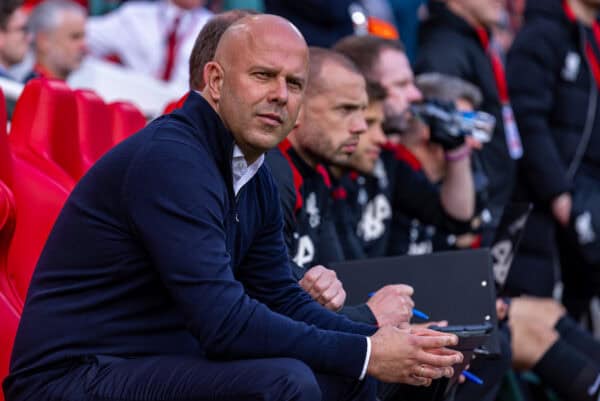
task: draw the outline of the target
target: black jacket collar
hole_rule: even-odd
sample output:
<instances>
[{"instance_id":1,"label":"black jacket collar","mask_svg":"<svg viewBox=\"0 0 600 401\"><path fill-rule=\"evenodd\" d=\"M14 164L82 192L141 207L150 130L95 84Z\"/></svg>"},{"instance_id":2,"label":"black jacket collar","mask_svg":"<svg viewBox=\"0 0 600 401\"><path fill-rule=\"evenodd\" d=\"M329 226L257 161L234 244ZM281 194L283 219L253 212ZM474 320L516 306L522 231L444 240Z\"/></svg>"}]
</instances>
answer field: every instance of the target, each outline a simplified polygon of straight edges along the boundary
<instances>
[{"instance_id":1,"label":"black jacket collar","mask_svg":"<svg viewBox=\"0 0 600 401\"><path fill-rule=\"evenodd\" d=\"M218 167L226 181L230 190L233 191L232 161L234 144L234 138L230 131L226 128L221 118L209 103L198 93L191 90L182 108L176 110L171 114L175 118L182 119L189 123L195 128L194 135L203 143L207 146L209 153L214 159Z\"/></svg>"}]
</instances>

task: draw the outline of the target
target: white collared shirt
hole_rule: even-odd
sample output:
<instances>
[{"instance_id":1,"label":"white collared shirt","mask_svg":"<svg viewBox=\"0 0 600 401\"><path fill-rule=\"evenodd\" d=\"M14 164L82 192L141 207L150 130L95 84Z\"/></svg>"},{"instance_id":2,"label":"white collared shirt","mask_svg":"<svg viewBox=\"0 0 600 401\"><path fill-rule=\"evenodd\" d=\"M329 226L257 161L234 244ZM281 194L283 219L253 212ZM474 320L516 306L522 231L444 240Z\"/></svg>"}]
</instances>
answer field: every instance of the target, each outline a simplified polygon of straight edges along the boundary
<instances>
[{"instance_id":1,"label":"white collared shirt","mask_svg":"<svg viewBox=\"0 0 600 401\"><path fill-rule=\"evenodd\" d=\"M248 164L240 148L234 144L232 163L233 184L234 192L236 196L244 185L248 183L256 174L264 162L265 158L263 153L256 161L249 165ZM369 337L366 337L367 347L365 358L359 380L363 380L365 378L370 357L371 351L371 341Z\"/></svg>"},{"instance_id":2,"label":"white collared shirt","mask_svg":"<svg viewBox=\"0 0 600 401\"><path fill-rule=\"evenodd\" d=\"M252 179L264 162L265 158L264 153L255 161L251 164L249 166L240 148L234 144L232 163L233 182L234 192L236 196L244 185L248 183Z\"/></svg>"}]
</instances>

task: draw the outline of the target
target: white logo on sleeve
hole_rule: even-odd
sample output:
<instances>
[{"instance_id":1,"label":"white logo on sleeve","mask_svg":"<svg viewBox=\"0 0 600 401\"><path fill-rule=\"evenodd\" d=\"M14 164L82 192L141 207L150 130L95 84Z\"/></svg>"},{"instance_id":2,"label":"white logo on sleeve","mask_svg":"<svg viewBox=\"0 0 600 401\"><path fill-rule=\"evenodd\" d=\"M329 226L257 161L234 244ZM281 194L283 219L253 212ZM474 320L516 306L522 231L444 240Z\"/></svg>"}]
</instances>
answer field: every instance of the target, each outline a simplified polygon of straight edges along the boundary
<instances>
[{"instance_id":1,"label":"white logo on sleeve","mask_svg":"<svg viewBox=\"0 0 600 401\"><path fill-rule=\"evenodd\" d=\"M570 51L565 57L564 64L561 73L562 78L567 81L575 81L579 73L581 62L581 58L578 53Z\"/></svg>"},{"instance_id":2,"label":"white logo on sleeve","mask_svg":"<svg viewBox=\"0 0 600 401\"><path fill-rule=\"evenodd\" d=\"M315 250L314 245L310 237L306 235L302 235L298 241L297 253L293 259L296 264L302 267L304 267L310 263L311 263L315 256Z\"/></svg>"},{"instance_id":3,"label":"white logo on sleeve","mask_svg":"<svg viewBox=\"0 0 600 401\"><path fill-rule=\"evenodd\" d=\"M377 194L366 206L358 226L357 233L364 241L371 241L377 239L382 236L385 231L385 220L391 218L392 214L391 207L387 198L382 194Z\"/></svg>"},{"instance_id":4,"label":"white logo on sleeve","mask_svg":"<svg viewBox=\"0 0 600 401\"><path fill-rule=\"evenodd\" d=\"M585 245L591 243L595 241L596 237L592 224L592 217L590 212L587 211L577 216L575 222L575 229L577 233L578 237L578 241L581 245Z\"/></svg>"},{"instance_id":5,"label":"white logo on sleeve","mask_svg":"<svg viewBox=\"0 0 600 401\"><path fill-rule=\"evenodd\" d=\"M308 196L306 200L306 206L305 210L309 216L309 224L311 228L316 228L320 223L320 213L319 209L317 205L316 194L312 191Z\"/></svg>"}]
</instances>

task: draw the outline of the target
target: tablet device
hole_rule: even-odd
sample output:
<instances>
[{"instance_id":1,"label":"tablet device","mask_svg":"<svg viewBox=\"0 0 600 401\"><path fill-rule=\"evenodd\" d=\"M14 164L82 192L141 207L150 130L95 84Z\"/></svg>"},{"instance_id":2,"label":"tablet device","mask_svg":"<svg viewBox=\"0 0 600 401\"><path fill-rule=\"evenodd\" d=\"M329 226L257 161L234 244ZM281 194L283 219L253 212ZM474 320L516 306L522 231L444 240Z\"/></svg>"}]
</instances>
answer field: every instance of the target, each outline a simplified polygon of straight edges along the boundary
<instances>
[{"instance_id":1,"label":"tablet device","mask_svg":"<svg viewBox=\"0 0 600 401\"><path fill-rule=\"evenodd\" d=\"M473 356L480 347L487 341L492 330L491 324L474 325L446 326L445 327L435 326L429 326L430 329L446 333L452 333L458 336L459 342L456 346L448 347L459 351L464 355L463 362L454 366L454 375L445 381L445 385L441 386L444 388L443 392L444 396L449 394L457 383L461 373L471 361Z\"/></svg>"}]
</instances>

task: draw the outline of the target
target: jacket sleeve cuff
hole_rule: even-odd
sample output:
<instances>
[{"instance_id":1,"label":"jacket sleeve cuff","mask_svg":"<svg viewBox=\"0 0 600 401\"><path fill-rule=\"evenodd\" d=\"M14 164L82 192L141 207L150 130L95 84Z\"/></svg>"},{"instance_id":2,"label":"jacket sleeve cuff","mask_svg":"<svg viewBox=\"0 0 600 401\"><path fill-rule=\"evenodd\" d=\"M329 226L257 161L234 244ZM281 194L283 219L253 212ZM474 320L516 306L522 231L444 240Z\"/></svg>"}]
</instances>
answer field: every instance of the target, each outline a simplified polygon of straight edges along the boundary
<instances>
[{"instance_id":1,"label":"jacket sleeve cuff","mask_svg":"<svg viewBox=\"0 0 600 401\"><path fill-rule=\"evenodd\" d=\"M371 341L370 337L365 337L367 342L367 345L365 358L363 366L361 373L359 377L359 381L364 379L366 375L371 353Z\"/></svg>"}]
</instances>

